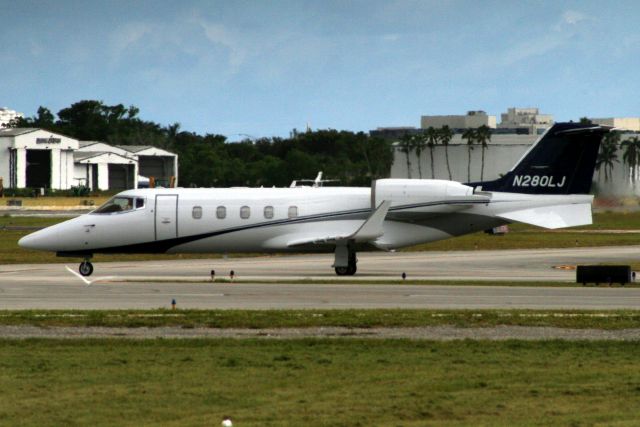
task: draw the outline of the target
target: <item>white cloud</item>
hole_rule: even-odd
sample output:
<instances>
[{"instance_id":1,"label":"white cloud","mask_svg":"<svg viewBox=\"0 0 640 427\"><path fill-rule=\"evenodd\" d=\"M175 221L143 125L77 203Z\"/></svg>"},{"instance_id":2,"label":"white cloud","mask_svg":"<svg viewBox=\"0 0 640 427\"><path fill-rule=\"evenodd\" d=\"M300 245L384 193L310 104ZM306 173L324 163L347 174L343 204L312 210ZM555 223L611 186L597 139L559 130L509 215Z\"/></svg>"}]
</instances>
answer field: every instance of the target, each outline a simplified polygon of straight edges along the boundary
<instances>
[{"instance_id":1,"label":"white cloud","mask_svg":"<svg viewBox=\"0 0 640 427\"><path fill-rule=\"evenodd\" d=\"M110 45L112 53L114 56L118 57L124 53L128 48L136 44L146 35L152 34L154 30L154 26L152 24L144 22L129 22L115 29L110 38Z\"/></svg>"},{"instance_id":2,"label":"white cloud","mask_svg":"<svg viewBox=\"0 0 640 427\"><path fill-rule=\"evenodd\" d=\"M208 41L213 44L221 46L229 50L229 63L235 69L244 63L247 53L238 37L233 35L227 28L220 24L207 22L201 19L198 23L202 28Z\"/></svg>"},{"instance_id":3,"label":"white cloud","mask_svg":"<svg viewBox=\"0 0 640 427\"><path fill-rule=\"evenodd\" d=\"M587 20L587 16L580 12L570 10L563 12L562 19L562 21L567 24L571 25L575 25L582 21Z\"/></svg>"}]
</instances>

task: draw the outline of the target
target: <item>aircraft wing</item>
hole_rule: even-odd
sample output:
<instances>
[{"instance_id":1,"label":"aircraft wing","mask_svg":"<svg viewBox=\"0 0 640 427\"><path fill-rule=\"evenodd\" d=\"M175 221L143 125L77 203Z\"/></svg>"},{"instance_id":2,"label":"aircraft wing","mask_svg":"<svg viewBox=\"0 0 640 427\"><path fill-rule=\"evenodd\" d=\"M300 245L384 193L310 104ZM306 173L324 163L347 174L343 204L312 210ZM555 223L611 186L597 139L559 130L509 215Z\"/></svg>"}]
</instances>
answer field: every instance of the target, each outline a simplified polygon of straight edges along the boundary
<instances>
[{"instance_id":1,"label":"aircraft wing","mask_svg":"<svg viewBox=\"0 0 640 427\"><path fill-rule=\"evenodd\" d=\"M386 200L381 203L363 224L356 230L352 233L348 234L341 234L311 237L307 237L303 239L289 241L287 244L288 247L293 247L314 244L328 244L346 240L358 242L369 242L374 240L383 235L383 223L391 205L391 201Z\"/></svg>"}]
</instances>

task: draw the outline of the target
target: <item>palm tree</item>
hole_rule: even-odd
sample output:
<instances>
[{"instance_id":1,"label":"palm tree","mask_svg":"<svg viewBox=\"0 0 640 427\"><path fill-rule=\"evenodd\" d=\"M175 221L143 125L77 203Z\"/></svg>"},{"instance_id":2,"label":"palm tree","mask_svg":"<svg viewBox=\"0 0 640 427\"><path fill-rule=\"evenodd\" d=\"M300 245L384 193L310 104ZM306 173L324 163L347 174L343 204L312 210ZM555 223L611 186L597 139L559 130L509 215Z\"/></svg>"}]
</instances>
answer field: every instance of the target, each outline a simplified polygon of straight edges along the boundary
<instances>
[{"instance_id":1,"label":"palm tree","mask_svg":"<svg viewBox=\"0 0 640 427\"><path fill-rule=\"evenodd\" d=\"M471 153L473 149L473 145L476 141L476 133L475 129L468 128L464 131L462 135L462 139L467 139L468 155L468 159L467 176L468 174L467 182L471 181L470 175Z\"/></svg>"},{"instance_id":2,"label":"palm tree","mask_svg":"<svg viewBox=\"0 0 640 427\"><path fill-rule=\"evenodd\" d=\"M640 138L636 136L632 138L624 141L621 145L624 149L623 157L623 161L629 166L632 184L635 185L637 172L637 169L640 164Z\"/></svg>"},{"instance_id":3,"label":"palm tree","mask_svg":"<svg viewBox=\"0 0 640 427\"><path fill-rule=\"evenodd\" d=\"M445 153L446 163L449 179L452 180L452 176L449 162L448 151L448 146L454 135L454 132L446 125L438 130L438 137L439 141L445 148Z\"/></svg>"},{"instance_id":4,"label":"palm tree","mask_svg":"<svg viewBox=\"0 0 640 427\"><path fill-rule=\"evenodd\" d=\"M425 140L424 135L413 135L411 141L412 147L416 154L418 164L419 178L422 179L421 162L421 156L425 146Z\"/></svg>"},{"instance_id":5,"label":"palm tree","mask_svg":"<svg viewBox=\"0 0 640 427\"><path fill-rule=\"evenodd\" d=\"M408 133L403 135L399 143L400 151L405 153L406 157L407 169L408 178L411 179L411 170L410 153L414 147L413 146L413 137Z\"/></svg>"},{"instance_id":6,"label":"palm tree","mask_svg":"<svg viewBox=\"0 0 640 427\"><path fill-rule=\"evenodd\" d=\"M480 181L483 181L483 177L485 161L485 151L488 147L488 143L491 139L491 131L489 127L485 125L481 125L477 130L476 135L476 139L477 143L481 144L482 151L481 170L481 174Z\"/></svg>"},{"instance_id":7,"label":"palm tree","mask_svg":"<svg viewBox=\"0 0 640 427\"><path fill-rule=\"evenodd\" d=\"M430 152L431 170L432 179L435 179L435 174L434 159L433 150L438 141L439 134L437 130L433 127L429 127L424 134L426 142L426 144L429 148Z\"/></svg>"},{"instance_id":8,"label":"palm tree","mask_svg":"<svg viewBox=\"0 0 640 427\"><path fill-rule=\"evenodd\" d=\"M609 136L613 133L608 133L605 137L601 145L599 153L596 162L596 168L600 175L601 168L605 169L604 170L605 183L611 176L613 166L615 162L618 162L617 153L618 146L617 145L616 140L620 138L619 136Z\"/></svg>"}]
</instances>

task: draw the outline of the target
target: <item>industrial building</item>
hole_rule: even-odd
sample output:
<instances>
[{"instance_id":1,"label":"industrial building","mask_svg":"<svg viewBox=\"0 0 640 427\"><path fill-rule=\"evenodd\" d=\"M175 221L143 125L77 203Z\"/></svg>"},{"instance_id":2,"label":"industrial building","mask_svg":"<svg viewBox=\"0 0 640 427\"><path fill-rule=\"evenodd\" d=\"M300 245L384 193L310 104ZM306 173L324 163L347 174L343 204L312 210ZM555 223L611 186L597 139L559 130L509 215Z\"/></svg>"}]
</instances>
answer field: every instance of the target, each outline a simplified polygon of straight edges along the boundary
<instances>
[{"instance_id":1,"label":"industrial building","mask_svg":"<svg viewBox=\"0 0 640 427\"><path fill-rule=\"evenodd\" d=\"M479 110L475 111L470 111L465 115L446 115L424 116L421 117L421 128L426 129L430 127L439 128L446 125L453 129L459 129L478 128L484 125L490 128L496 128L496 116L487 115L486 111Z\"/></svg>"},{"instance_id":2,"label":"industrial building","mask_svg":"<svg viewBox=\"0 0 640 427\"><path fill-rule=\"evenodd\" d=\"M626 131L640 132L640 117L627 117L625 118L590 118L591 122L602 125L612 126L618 129Z\"/></svg>"},{"instance_id":3,"label":"industrial building","mask_svg":"<svg viewBox=\"0 0 640 427\"><path fill-rule=\"evenodd\" d=\"M524 128L529 129L528 133L535 134L541 133L538 130L543 130L552 126L554 122L553 116L549 114L540 114L538 108L517 108L513 107L508 109L507 112L501 114L501 121L497 128L504 129L520 129Z\"/></svg>"},{"instance_id":4,"label":"industrial building","mask_svg":"<svg viewBox=\"0 0 640 427\"><path fill-rule=\"evenodd\" d=\"M63 190L76 186L84 185L94 190L118 190L138 188L140 177L145 181L150 177L160 186L177 185L178 165L178 155L150 146L114 146L98 141L81 141L42 129L32 128L8 128L0 130L0 177L5 188L40 188Z\"/></svg>"}]
</instances>

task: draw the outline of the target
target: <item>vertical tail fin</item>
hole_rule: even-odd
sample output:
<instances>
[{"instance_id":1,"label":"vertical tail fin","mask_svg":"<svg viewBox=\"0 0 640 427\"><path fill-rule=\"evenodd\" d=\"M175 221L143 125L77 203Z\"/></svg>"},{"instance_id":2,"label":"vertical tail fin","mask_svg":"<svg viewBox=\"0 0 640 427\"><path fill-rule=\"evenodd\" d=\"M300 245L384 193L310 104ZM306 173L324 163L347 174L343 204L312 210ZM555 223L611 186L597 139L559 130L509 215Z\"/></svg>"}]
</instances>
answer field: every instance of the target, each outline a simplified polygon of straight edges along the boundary
<instances>
[{"instance_id":1,"label":"vertical tail fin","mask_svg":"<svg viewBox=\"0 0 640 427\"><path fill-rule=\"evenodd\" d=\"M483 191L489 191L534 194L588 194L590 191L600 144L605 134L610 131L611 127L590 124L570 123L556 123L542 135L540 139L528 150L517 164L507 173L499 179L492 181L469 183L470 186L481 187Z\"/></svg>"}]
</instances>

